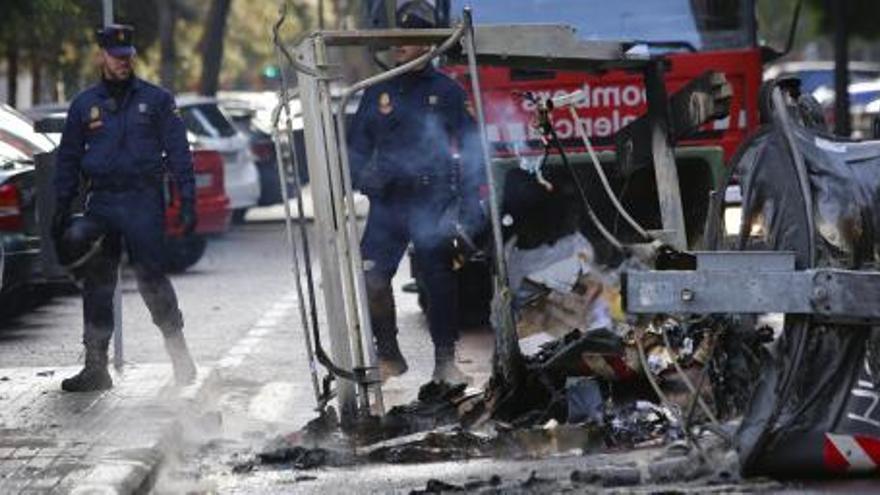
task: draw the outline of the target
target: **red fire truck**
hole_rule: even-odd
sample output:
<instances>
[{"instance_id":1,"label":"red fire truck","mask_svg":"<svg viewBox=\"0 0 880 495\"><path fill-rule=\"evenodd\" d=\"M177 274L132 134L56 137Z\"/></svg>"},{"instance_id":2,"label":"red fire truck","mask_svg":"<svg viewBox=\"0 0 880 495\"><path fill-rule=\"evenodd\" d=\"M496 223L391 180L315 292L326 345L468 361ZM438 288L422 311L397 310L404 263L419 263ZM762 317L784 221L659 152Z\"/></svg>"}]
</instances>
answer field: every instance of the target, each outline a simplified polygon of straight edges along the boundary
<instances>
[{"instance_id":1,"label":"red fire truck","mask_svg":"<svg viewBox=\"0 0 880 495\"><path fill-rule=\"evenodd\" d=\"M455 22L465 6L472 5L476 24L503 24L524 23L565 24L574 27L581 38L591 40L620 40L642 42L651 54L664 55L669 61L666 77L667 92L672 94L709 69L723 73L733 90L729 117L711 123L677 144L681 146L713 146L721 149L725 159L729 158L745 136L758 125L757 101L762 75L761 50L757 43L753 0L618 0L611 2L592 0L573 2L562 0L523 0L512 2L501 0L437 0L438 16L445 23ZM489 136L498 149L509 149L518 144L535 149L538 145L536 131L527 125L535 104L516 95L527 91L545 99L581 89L586 96L577 106L580 123L596 145L611 145L614 134L646 111L646 96L640 76L617 71L600 74L548 71L538 67L526 70L482 66L480 76L489 127ZM565 110L557 110L553 116L559 139L578 142L574 121ZM466 67L451 66L447 69L462 82L466 82Z\"/></svg>"},{"instance_id":2,"label":"red fire truck","mask_svg":"<svg viewBox=\"0 0 880 495\"><path fill-rule=\"evenodd\" d=\"M708 209L710 191L720 189L726 164L742 141L759 126L758 108L763 53L771 53L758 45L754 0L586 0L575 2L567 0L438 0L434 1L440 26L455 25L466 5L472 7L475 24L562 24L572 26L583 40L632 41L648 55L663 56L667 61L664 78L667 94L672 95L709 70L723 74L730 89L728 110L722 118L712 119L676 139L674 152L679 175L688 243L694 246L701 239ZM515 199L506 179L510 170L528 170L542 180L556 169L556 180L571 178L552 156L542 159L544 152L539 130L533 124L536 102L580 91L581 96L576 104L577 123L568 107L552 111L552 123L570 162L582 173L587 192L600 219L625 241L637 241L608 201L590 166L576 125L580 125L598 151L603 167L620 201L646 229L662 229L653 169L650 160L635 167L621 167L619 132L647 112L647 97L642 75L620 71L597 73L555 71L540 67L518 68L483 66L479 68L488 133L494 156L493 168L502 185L503 200ZM477 301L476 317L463 317L473 322L483 319L489 279L479 268L461 270L463 301ZM447 63L443 69L470 91L468 67ZM572 194L569 203L556 201L551 207L561 209L580 208L580 198ZM602 258L601 236L590 234L590 225L583 227ZM552 211L537 215L551 218ZM535 170L538 163L546 170Z\"/></svg>"}]
</instances>

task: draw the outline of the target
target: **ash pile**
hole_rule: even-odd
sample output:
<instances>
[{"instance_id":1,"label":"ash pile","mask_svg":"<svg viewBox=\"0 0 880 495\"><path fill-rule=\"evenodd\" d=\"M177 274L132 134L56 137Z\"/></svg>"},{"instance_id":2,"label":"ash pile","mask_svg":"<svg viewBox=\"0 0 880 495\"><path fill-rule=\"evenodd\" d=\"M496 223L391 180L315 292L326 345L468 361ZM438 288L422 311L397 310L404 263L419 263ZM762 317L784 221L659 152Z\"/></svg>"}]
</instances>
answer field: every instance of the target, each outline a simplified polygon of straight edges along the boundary
<instances>
[{"instance_id":1,"label":"ash pile","mask_svg":"<svg viewBox=\"0 0 880 495\"><path fill-rule=\"evenodd\" d=\"M683 450L683 464L703 466L698 470L689 469L680 478L715 476L707 451L723 456L728 450L733 427L727 421L740 415L745 407L758 370L768 354L764 344L773 337L770 328L755 329L754 321L727 317L682 319L660 317L640 322L628 321L622 311L617 271L599 271L589 241L579 233L559 238L555 243L509 254L520 271L511 275L515 292L517 352L506 355L496 349L495 366L514 370L512 381L497 374L481 390L431 381L421 387L415 402L393 408L381 417L368 416L348 425L341 425L331 409L298 432L274 440L257 458L258 462L306 470L321 467L347 467L370 463L426 463L486 458L507 459L542 459L552 456L609 453L668 446ZM627 467L629 475L612 477L580 473L573 478L618 486L670 477L669 471L649 475ZM543 486L538 475L519 482Z\"/></svg>"}]
</instances>

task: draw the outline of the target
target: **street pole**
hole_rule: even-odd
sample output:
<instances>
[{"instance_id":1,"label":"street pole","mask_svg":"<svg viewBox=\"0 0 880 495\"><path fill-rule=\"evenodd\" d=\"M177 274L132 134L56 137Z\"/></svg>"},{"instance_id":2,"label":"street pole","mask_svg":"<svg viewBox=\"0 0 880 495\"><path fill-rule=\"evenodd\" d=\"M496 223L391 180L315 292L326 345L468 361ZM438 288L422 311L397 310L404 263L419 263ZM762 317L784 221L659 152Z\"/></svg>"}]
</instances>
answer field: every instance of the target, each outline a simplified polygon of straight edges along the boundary
<instances>
[{"instance_id":1,"label":"street pole","mask_svg":"<svg viewBox=\"0 0 880 495\"><path fill-rule=\"evenodd\" d=\"M117 279L113 297L113 314L114 318L113 341L113 366L117 371L121 371L124 362L123 339L122 316L122 270L121 266L117 270ZM103 26L106 27L114 23L113 0L102 0Z\"/></svg>"},{"instance_id":2,"label":"street pole","mask_svg":"<svg viewBox=\"0 0 880 495\"><path fill-rule=\"evenodd\" d=\"M834 78L835 94L835 106L834 110L835 122L834 129L836 136L849 137L851 133L850 101L848 91L849 80L848 67L848 28L847 24L848 0L834 0L829 2L829 7L832 11L835 66Z\"/></svg>"},{"instance_id":3,"label":"street pole","mask_svg":"<svg viewBox=\"0 0 880 495\"><path fill-rule=\"evenodd\" d=\"M113 24L114 20L113 4L113 0L102 0L103 6L103 26L107 26Z\"/></svg>"}]
</instances>

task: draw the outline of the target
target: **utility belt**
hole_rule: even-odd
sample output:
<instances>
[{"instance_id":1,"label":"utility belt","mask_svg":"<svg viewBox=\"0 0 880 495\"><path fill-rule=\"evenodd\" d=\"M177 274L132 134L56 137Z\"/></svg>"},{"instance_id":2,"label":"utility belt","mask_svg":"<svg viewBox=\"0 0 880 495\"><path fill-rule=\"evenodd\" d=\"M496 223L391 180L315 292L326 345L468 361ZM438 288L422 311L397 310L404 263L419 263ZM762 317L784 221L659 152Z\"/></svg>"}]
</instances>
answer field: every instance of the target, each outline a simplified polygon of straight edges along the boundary
<instances>
[{"instance_id":1,"label":"utility belt","mask_svg":"<svg viewBox=\"0 0 880 495\"><path fill-rule=\"evenodd\" d=\"M152 174L131 175L100 177L89 177L87 181L89 191L96 192L123 192L138 191L163 188L164 180L164 176L160 173L154 173Z\"/></svg>"},{"instance_id":2,"label":"utility belt","mask_svg":"<svg viewBox=\"0 0 880 495\"><path fill-rule=\"evenodd\" d=\"M457 192L458 186L458 181L455 175L446 173L442 174L433 174L429 173L410 176L393 177L389 181L388 186L388 190L391 195L397 195L408 196L441 193L453 193Z\"/></svg>"}]
</instances>

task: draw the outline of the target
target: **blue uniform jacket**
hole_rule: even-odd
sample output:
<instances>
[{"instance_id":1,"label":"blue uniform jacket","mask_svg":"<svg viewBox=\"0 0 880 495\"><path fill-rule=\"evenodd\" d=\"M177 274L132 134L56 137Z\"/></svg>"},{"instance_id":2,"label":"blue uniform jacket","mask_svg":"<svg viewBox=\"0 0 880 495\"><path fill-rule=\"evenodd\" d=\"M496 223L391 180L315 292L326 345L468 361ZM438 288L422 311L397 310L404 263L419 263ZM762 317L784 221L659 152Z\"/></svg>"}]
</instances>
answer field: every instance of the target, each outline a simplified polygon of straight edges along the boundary
<instances>
[{"instance_id":1,"label":"blue uniform jacket","mask_svg":"<svg viewBox=\"0 0 880 495\"><path fill-rule=\"evenodd\" d=\"M102 82L83 91L71 103L57 155L55 181L56 196L60 205L68 203L77 195L80 176L94 180L134 181L148 177L159 177L167 169L176 181L182 200L192 200L195 196L194 176L191 155L184 125L172 95L164 89L136 78L122 104L118 106Z\"/></svg>"},{"instance_id":2,"label":"blue uniform jacket","mask_svg":"<svg viewBox=\"0 0 880 495\"><path fill-rule=\"evenodd\" d=\"M476 123L472 116L465 91L453 80L430 66L420 71L406 74L366 89L349 128L348 144L352 178L355 188L367 191L371 185L380 184L380 188L390 184L404 184L424 176L451 177L454 172L453 152L460 153L460 180L463 195L477 197L477 191L484 178Z\"/></svg>"}]
</instances>

